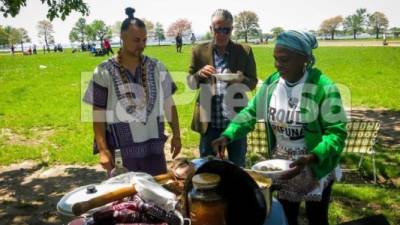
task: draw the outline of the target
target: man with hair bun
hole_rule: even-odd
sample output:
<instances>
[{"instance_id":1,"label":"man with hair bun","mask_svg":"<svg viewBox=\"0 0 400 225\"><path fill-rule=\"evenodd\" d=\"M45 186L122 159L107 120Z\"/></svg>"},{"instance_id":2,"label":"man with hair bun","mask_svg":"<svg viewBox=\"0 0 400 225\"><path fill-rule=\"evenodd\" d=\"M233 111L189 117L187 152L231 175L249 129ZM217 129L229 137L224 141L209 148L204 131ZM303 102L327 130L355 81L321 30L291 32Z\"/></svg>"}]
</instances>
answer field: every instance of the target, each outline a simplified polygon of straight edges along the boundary
<instances>
[{"instance_id":1,"label":"man with hair bun","mask_svg":"<svg viewBox=\"0 0 400 225\"><path fill-rule=\"evenodd\" d=\"M134 17L135 10L127 7L126 12L128 17L122 22L120 35L122 42L122 46L117 55L110 58L97 66L83 100L93 106L94 150L99 153L100 164L109 172L114 168L113 155L114 150L120 149L124 165L129 171L145 172L155 176L167 172L166 161L164 153L164 147L167 137L164 133L164 118L166 118L172 130L171 149L173 159L180 153L181 145L179 126L177 111L172 96L177 89L170 74L164 65L156 59L143 55L143 51L146 46L147 34L145 25L143 21Z\"/></svg>"}]
</instances>

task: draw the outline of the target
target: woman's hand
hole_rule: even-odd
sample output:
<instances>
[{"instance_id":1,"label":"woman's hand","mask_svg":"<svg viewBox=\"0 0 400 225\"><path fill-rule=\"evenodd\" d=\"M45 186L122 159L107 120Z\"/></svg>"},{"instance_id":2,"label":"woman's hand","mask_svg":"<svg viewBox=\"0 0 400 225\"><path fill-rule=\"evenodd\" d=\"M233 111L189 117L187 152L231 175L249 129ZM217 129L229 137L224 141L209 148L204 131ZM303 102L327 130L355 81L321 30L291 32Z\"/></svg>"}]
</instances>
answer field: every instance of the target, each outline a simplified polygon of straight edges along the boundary
<instances>
[{"instance_id":1,"label":"woman's hand","mask_svg":"<svg viewBox=\"0 0 400 225\"><path fill-rule=\"evenodd\" d=\"M171 140L171 149L172 159L174 159L180 152L182 147L181 142L180 136L176 136L174 135Z\"/></svg>"},{"instance_id":2,"label":"woman's hand","mask_svg":"<svg viewBox=\"0 0 400 225\"><path fill-rule=\"evenodd\" d=\"M280 179L289 179L293 178L302 172L306 166L311 164L317 162L318 159L316 155L312 154L307 155L303 156L302 156L297 159L296 161L292 162L289 166L291 169L280 176Z\"/></svg>"},{"instance_id":3,"label":"woman's hand","mask_svg":"<svg viewBox=\"0 0 400 225\"><path fill-rule=\"evenodd\" d=\"M102 167L106 170L107 170L107 173L110 174L112 169L114 168L114 164L113 157L109 149L102 149L104 150L99 150L99 160Z\"/></svg>"},{"instance_id":4,"label":"woman's hand","mask_svg":"<svg viewBox=\"0 0 400 225\"><path fill-rule=\"evenodd\" d=\"M211 144L214 150L214 151L219 159L224 159L225 157L225 150L228 143L228 138L224 136L222 136L218 138L214 140L213 140Z\"/></svg>"}]
</instances>

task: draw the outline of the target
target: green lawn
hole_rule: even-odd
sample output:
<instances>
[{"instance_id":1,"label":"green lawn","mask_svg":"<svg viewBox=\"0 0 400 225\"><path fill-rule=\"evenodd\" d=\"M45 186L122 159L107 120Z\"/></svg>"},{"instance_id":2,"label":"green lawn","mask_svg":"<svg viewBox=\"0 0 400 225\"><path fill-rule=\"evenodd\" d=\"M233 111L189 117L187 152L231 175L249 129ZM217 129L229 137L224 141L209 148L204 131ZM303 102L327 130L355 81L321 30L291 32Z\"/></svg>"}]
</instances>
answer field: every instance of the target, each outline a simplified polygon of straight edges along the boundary
<instances>
[{"instance_id":1,"label":"green lawn","mask_svg":"<svg viewBox=\"0 0 400 225\"><path fill-rule=\"evenodd\" d=\"M47 163L84 164L97 164L97 157L91 154L92 135L91 122L81 122L81 77L87 79L97 64L106 59L106 57L93 57L86 53L73 54L68 51L64 53L41 54L32 56L10 55L0 54L0 166L29 159L43 161ZM385 108L400 111L398 73L400 69L400 48L364 47L321 47L315 51L318 66L336 82L341 84L341 90L351 94L352 107ZM382 212L390 218L392 224L399 222L397 213L400 208L398 189L368 185L339 184L334 187L334 201L331 212L331 221L336 221L336 216L342 221L379 212ZM175 53L174 46L167 47L147 47L146 54L161 60L171 72L180 89L176 96L183 139L184 155L193 156L189 149L195 149L198 144L198 135L190 130L190 126L195 92L185 89L185 78L191 55L191 46L184 46L182 55ZM256 58L259 78L263 79L274 71L271 47L254 46L253 50ZM399 178L398 166L400 161L397 150L383 153L377 157L381 158L379 172L386 178ZM385 163L388 157L394 161L388 167ZM345 161L353 161L352 157L346 157ZM46 69L40 69L39 65L45 65ZM368 172L371 166L367 165Z\"/></svg>"},{"instance_id":2,"label":"green lawn","mask_svg":"<svg viewBox=\"0 0 400 225\"><path fill-rule=\"evenodd\" d=\"M51 161L67 163L95 163L96 161L89 151L92 139L91 123L81 123L81 76L87 79L97 64L106 59L106 57L92 57L87 53L81 53L73 54L69 52L59 53L41 54L33 56L9 55L0 55L0 89L1 93L0 106L0 129L8 128L14 133L29 137L33 135L32 128L43 129L51 128L54 132L45 143L26 146L3 144L7 141L1 138L0 164L6 164L28 158L38 159L43 157L42 149L48 149ZM317 66L321 68L335 81L341 84L346 93L351 93L352 107L382 107L398 111L400 107L398 102L400 98L399 85L397 81L400 68L400 48L365 47L361 48L349 47L322 47L316 50ZM146 53L163 61L173 75L180 89L176 96L181 123L184 147L197 147L198 135L190 131L190 124L193 106L192 102L195 97L195 92L185 87L185 78L191 54L191 46L185 46L181 55L174 52L174 46L168 47L147 47ZM254 51L258 68L258 78L263 79L274 71L272 54L273 48L255 46ZM39 65L45 65L47 69L40 69Z\"/></svg>"}]
</instances>

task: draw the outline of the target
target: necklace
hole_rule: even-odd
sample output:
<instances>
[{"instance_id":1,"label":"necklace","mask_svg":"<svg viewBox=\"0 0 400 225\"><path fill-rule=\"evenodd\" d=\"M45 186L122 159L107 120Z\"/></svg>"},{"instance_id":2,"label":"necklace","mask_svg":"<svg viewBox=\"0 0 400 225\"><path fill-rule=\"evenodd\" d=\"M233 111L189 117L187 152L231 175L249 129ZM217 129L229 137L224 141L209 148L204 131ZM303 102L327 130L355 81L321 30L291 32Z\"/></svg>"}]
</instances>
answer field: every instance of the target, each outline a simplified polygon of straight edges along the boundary
<instances>
[{"instance_id":1,"label":"necklace","mask_svg":"<svg viewBox=\"0 0 400 225\"><path fill-rule=\"evenodd\" d=\"M284 80L284 85L286 92L288 100L288 103L289 107L293 109L296 108L299 102L299 99L295 97L294 98L292 93L294 88L298 88L296 86L301 83L306 79L308 72L307 74L307 70L303 75L298 81L294 82L290 82L286 80Z\"/></svg>"},{"instance_id":2,"label":"necklace","mask_svg":"<svg viewBox=\"0 0 400 225\"><path fill-rule=\"evenodd\" d=\"M139 56L139 62L141 62L141 84L144 90L144 98L139 99L135 97L131 91L127 93L128 97L129 105L127 108L127 112L131 114L132 113L137 109L135 108L142 109L146 106L146 103L148 99L147 72L145 62L145 60L143 60L143 56ZM117 58L116 62L117 62L122 82L123 80L124 89L129 90L128 72L126 70L122 64L121 55L121 48L118 52Z\"/></svg>"}]
</instances>

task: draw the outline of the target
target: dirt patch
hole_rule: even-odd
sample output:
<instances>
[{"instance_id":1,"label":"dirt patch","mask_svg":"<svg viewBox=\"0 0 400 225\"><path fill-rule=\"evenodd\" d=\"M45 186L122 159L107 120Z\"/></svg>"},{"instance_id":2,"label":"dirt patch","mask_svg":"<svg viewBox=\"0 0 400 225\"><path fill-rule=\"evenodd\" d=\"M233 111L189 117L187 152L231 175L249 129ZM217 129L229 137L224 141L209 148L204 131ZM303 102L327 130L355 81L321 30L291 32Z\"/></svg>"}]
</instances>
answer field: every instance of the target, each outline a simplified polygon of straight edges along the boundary
<instances>
[{"instance_id":1,"label":"dirt patch","mask_svg":"<svg viewBox=\"0 0 400 225\"><path fill-rule=\"evenodd\" d=\"M68 166L64 165L58 166L54 166L46 168L32 161L28 161L20 164L14 164L7 167L0 167L0 224L27 224L31 225L48 224L65 224L72 219L57 214L56 205L64 194L78 187L92 183L98 183L104 180L106 176L103 170L98 166L93 167L77 166Z\"/></svg>"},{"instance_id":2,"label":"dirt patch","mask_svg":"<svg viewBox=\"0 0 400 225\"><path fill-rule=\"evenodd\" d=\"M33 128L29 129L27 133L30 135L25 135L8 128L2 128L0 132L0 138L3 138L6 145L13 145L34 146L38 146L47 143L49 143L48 139L55 134L55 130L49 127L43 127L39 128Z\"/></svg>"}]
</instances>

